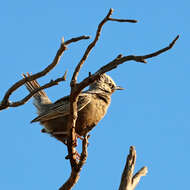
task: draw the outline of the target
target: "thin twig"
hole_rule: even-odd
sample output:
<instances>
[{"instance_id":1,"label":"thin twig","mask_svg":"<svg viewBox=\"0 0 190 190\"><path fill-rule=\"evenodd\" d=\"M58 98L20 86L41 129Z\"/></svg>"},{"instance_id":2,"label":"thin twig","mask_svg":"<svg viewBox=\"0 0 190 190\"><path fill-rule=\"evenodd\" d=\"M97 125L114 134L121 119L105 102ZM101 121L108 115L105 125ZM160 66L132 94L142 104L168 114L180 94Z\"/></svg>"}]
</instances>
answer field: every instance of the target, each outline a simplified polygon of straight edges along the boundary
<instances>
[{"instance_id":1,"label":"thin twig","mask_svg":"<svg viewBox=\"0 0 190 190\"><path fill-rule=\"evenodd\" d=\"M71 43L79 41L79 40L90 39L90 36L87 36L83 35L85 36L76 37L66 41L66 42L63 43L66 45L67 45Z\"/></svg>"},{"instance_id":2,"label":"thin twig","mask_svg":"<svg viewBox=\"0 0 190 190\"><path fill-rule=\"evenodd\" d=\"M149 54L142 56L142 59L145 59L143 60L154 57L162 53L167 51L173 47L178 39L179 39L179 35L177 35L175 39L166 47L162 49L160 49L160 50L155 52L151 54Z\"/></svg>"},{"instance_id":3,"label":"thin twig","mask_svg":"<svg viewBox=\"0 0 190 190\"><path fill-rule=\"evenodd\" d=\"M100 23L98 26L96 33L96 35L94 39L89 45L86 50L82 58L75 69L74 73L73 74L72 81L70 82L75 82L76 84L77 78L77 77L81 68L88 56L90 52L96 44L100 36L101 30L103 26L108 20L108 19L111 15L113 13L113 9L110 9L110 10L106 16Z\"/></svg>"},{"instance_id":4,"label":"thin twig","mask_svg":"<svg viewBox=\"0 0 190 190\"><path fill-rule=\"evenodd\" d=\"M110 18L107 20L119 22L124 22L135 23L139 22L137 20L129 19L120 19Z\"/></svg>"},{"instance_id":5,"label":"thin twig","mask_svg":"<svg viewBox=\"0 0 190 190\"><path fill-rule=\"evenodd\" d=\"M155 57L171 49L172 48L179 37L179 34L168 46L157 51L150 54L148 54L140 56L131 55L122 57L115 59L109 63L102 67L96 72L100 74L101 74L109 71L115 68L119 65L124 63L125 62L130 61L134 61L139 62L146 63L146 59L150 58Z\"/></svg>"}]
</instances>

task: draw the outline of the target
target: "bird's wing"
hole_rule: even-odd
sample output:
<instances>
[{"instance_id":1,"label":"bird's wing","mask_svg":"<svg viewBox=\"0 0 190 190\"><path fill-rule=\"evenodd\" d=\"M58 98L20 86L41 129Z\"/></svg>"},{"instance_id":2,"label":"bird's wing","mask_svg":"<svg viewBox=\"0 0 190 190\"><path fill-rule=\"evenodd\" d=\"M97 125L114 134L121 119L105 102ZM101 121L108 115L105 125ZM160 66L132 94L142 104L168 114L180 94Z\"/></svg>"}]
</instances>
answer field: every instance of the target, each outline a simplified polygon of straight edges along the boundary
<instances>
[{"instance_id":1,"label":"bird's wing","mask_svg":"<svg viewBox=\"0 0 190 190\"><path fill-rule=\"evenodd\" d=\"M70 107L69 96L62 98L54 103L48 110L42 113L37 117L33 120L30 122L46 121L57 118L62 117L68 115L69 115L70 111ZM83 109L86 105L90 103L91 99L91 94L83 93L79 95L78 103L77 104L78 108L78 112Z\"/></svg>"}]
</instances>

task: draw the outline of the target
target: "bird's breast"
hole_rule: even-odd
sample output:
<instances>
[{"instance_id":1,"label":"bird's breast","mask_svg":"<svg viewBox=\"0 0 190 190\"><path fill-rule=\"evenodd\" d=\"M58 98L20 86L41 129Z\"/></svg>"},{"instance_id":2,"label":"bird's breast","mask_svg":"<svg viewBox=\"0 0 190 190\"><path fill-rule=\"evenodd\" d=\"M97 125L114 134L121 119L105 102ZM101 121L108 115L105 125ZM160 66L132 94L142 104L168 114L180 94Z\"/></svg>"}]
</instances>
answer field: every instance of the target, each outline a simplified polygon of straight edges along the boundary
<instances>
[{"instance_id":1,"label":"bird's breast","mask_svg":"<svg viewBox=\"0 0 190 190\"><path fill-rule=\"evenodd\" d=\"M104 117L106 113L110 103L110 100L108 101L103 100L103 99L96 96L94 97L93 97L90 103L78 113L78 116L76 130L79 135L84 135L90 131L93 127L97 125L100 120Z\"/></svg>"}]
</instances>

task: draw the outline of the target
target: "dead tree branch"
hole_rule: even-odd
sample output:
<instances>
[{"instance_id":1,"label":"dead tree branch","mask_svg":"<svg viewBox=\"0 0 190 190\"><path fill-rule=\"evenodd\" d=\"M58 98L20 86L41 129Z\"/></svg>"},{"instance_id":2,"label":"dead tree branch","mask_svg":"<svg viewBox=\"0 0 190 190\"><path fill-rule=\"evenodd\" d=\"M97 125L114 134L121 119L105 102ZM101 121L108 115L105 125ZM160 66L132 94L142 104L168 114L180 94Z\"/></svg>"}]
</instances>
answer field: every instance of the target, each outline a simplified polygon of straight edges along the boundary
<instances>
[{"instance_id":1,"label":"dead tree branch","mask_svg":"<svg viewBox=\"0 0 190 190\"><path fill-rule=\"evenodd\" d=\"M110 9L108 13L104 19L102 20L98 26L96 33L96 35L92 43L90 43L85 52L82 58L76 68L73 75L71 83L76 83L77 81L77 77L81 68L88 56L91 51L95 46L100 36L103 25L108 21L124 22L128 22L135 23L137 22L137 20L121 19L117 19L109 17L112 15L112 14L114 10L112 9Z\"/></svg>"},{"instance_id":2,"label":"dead tree branch","mask_svg":"<svg viewBox=\"0 0 190 190\"><path fill-rule=\"evenodd\" d=\"M88 39L91 37L87 36L81 36L79 37L73 38L65 42L64 43L64 39L62 37L62 42L60 46L52 63L50 64L43 70L42 71L32 75L29 77L24 78L18 81L9 88L5 94L2 101L0 103L0 110L6 109L6 108L10 107L14 107L19 106L25 104L32 96L33 94L33 92L31 96L30 94L24 98L20 101L10 103L9 99L12 93L18 89L20 87L24 85L27 81L31 81L42 77L43 76L44 76L49 72L58 64L61 57L64 52L67 48L66 46L70 44L71 43L79 41L79 40ZM64 81L64 77L62 81L62 79L58 79L53 82L50 82L51 84L44 85L44 87L39 89L35 90L35 93L42 89L48 88L54 86L55 84L56 86L58 82L63 81Z\"/></svg>"},{"instance_id":3,"label":"dead tree branch","mask_svg":"<svg viewBox=\"0 0 190 190\"><path fill-rule=\"evenodd\" d=\"M102 67L97 71L93 74L92 74L86 78L81 82L77 84L77 88L76 93L81 92L84 88L88 86L96 80L102 74L112 70L116 68L120 65L126 62L130 61L134 61L142 63L147 63L146 60L147 59L158 56L159 55L171 49L175 44L175 43L179 37L179 35L166 47L161 49L150 54L148 54L140 56L131 55L125 56L123 57L121 54L119 55L112 61Z\"/></svg>"},{"instance_id":4,"label":"dead tree branch","mask_svg":"<svg viewBox=\"0 0 190 190\"><path fill-rule=\"evenodd\" d=\"M64 76L56 79L57 80L52 80L48 83L47 83L44 85L34 90L22 99L22 100L15 102L9 104L9 107L16 107L20 106L24 104L36 93L41 90L46 89L59 84L59 82L66 81L66 78L67 70L64 75L62 75Z\"/></svg>"},{"instance_id":5,"label":"dead tree branch","mask_svg":"<svg viewBox=\"0 0 190 190\"><path fill-rule=\"evenodd\" d=\"M80 175L79 175L82 168L86 161L88 153L87 152L88 140L89 136L85 136L82 143L82 151L79 162L75 160L73 161L77 163L73 163L75 164L70 166L72 166L71 174L69 178L63 185L59 190L68 190L72 189L73 186L78 182Z\"/></svg>"},{"instance_id":6,"label":"dead tree branch","mask_svg":"<svg viewBox=\"0 0 190 190\"><path fill-rule=\"evenodd\" d=\"M78 97L81 91L85 88L84 84L84 82L79 84L77 84L77 79L79 72L81 68L91 51L95 46L100 36L103 25L108 21L126 22L130 22L134 23L138 21L134 20L130 20L118 19L110 18L113 12L113 9L110 9L108 13L104 19L102 20L98 26L94 40L90 43L80 61L76 67L72 77L72 79L70 83L71 88L70 97L70 116L68 124L68 127L71 128L70 134L70 138L67 143L67 147L70 161L71 169L72 170L71 175L67 181L62 187L69 190L75 185L79 178L79 173L87 158L82 155L81 156L79 163L76 158L76 154L75 143L76 139L75 128L77 117L77 107ZM100 76L96 76L93 80L87 80L89 81L87 86L91 84L94 80L98 78ZM73 186L70 186L72 181L73 182ZM84 155L87 155L87 149L86 152ZM82 89L80 86L84 86ZM81 169L79 171L78 167L79 168ZM75 174L78 172L78 175ZM82 159L82 158L84 158L86 159Z\"/></svg>"},{"instance_id":7,"label":"dead tree branch","mask_svg":"<svg viewBox=\"0 0 190 190\"><path fill-rule=\"evenodd\" d=\"M118 19L112 18L110 17L113 12L113 9L110 9L110 10L106 16L100 23L98 26L94 40L90 43L85 52L82 58L75 69L70 84L71 88L70 97L70 118L68 124L71 129L70 135L70 139L68 141L67 147L70 161L71 169L71 175L68 180L62 187L63 187L69 190L70 189L75 185L79 178L79 173L81 169L80 170L78 170L79 164L81 161L80 159L79 163L76 158L76 152L75 145L76 137L75 130L75 126L77 118L77 105L78 97L81 92L83 89L91 84L102 74L116 68L119 65L125 62L130 61L134 61L139 62L146 63L146 59L156 56L172 48L179 36L177 36L169 46L153 53L142 56L137 56L131 55L123 57L122 56L122 55L117 56L117 58L112 61L98 70L95 74L89 76L81 82L77 84L77 79L79 72L81 68L91 51L95 46L100 36L103 25L108 21L127 22L132 22L134 23L138 21L134 20L130 20ZM84 165L86 159L82 162L81 168L82 168L83 163ZM70 184L73 183L73 186ZM78 176L76 173L78 172Z\"/></svg>"},{"instance_id":8,"label":"dead tree branch","mask_svg":"<svg viewBox=\"0 0 190 190\"><path fill-rule=\"evenodd\" d=\"M136 161L136 151L134 146L131 146L130 149L129 154L127 158L126 164L124 169L123 172L120 184L119 190L134 190L136 186L139 182L141 177L146 175L148 171L148 168L146 167L141 168L135 175L133 175Z\"/></svg>"}]
</instances>

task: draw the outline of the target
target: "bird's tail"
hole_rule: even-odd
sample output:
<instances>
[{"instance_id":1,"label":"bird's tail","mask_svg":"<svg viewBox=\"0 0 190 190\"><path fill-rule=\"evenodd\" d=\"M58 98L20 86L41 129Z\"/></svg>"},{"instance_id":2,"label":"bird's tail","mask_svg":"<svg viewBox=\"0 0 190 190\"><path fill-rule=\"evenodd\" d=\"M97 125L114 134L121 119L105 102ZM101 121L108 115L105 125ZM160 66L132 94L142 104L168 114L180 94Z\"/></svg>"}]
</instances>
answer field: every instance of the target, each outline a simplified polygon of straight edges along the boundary
<instances>
[{"instance_id":1,"label":"bird's tail","mask_svg":"<svg viewBox=\"0 0 190 190\"><path fill-rule=\"evenodd\" d=\"M39 91L33 95L34 99L34 104L38 110L40 112L44 110L49 104L52 104L50 99L48 97L44 90L41 90ZM40 84L36 81L38 80L34 80L32 81L26 82L25 85L28 90L30 93L34 91L36 89L40 87ZM23 78L29 77L30 75L28 72L25 76L25 74L22 74Z\"/></svg>"}]
</instances>

